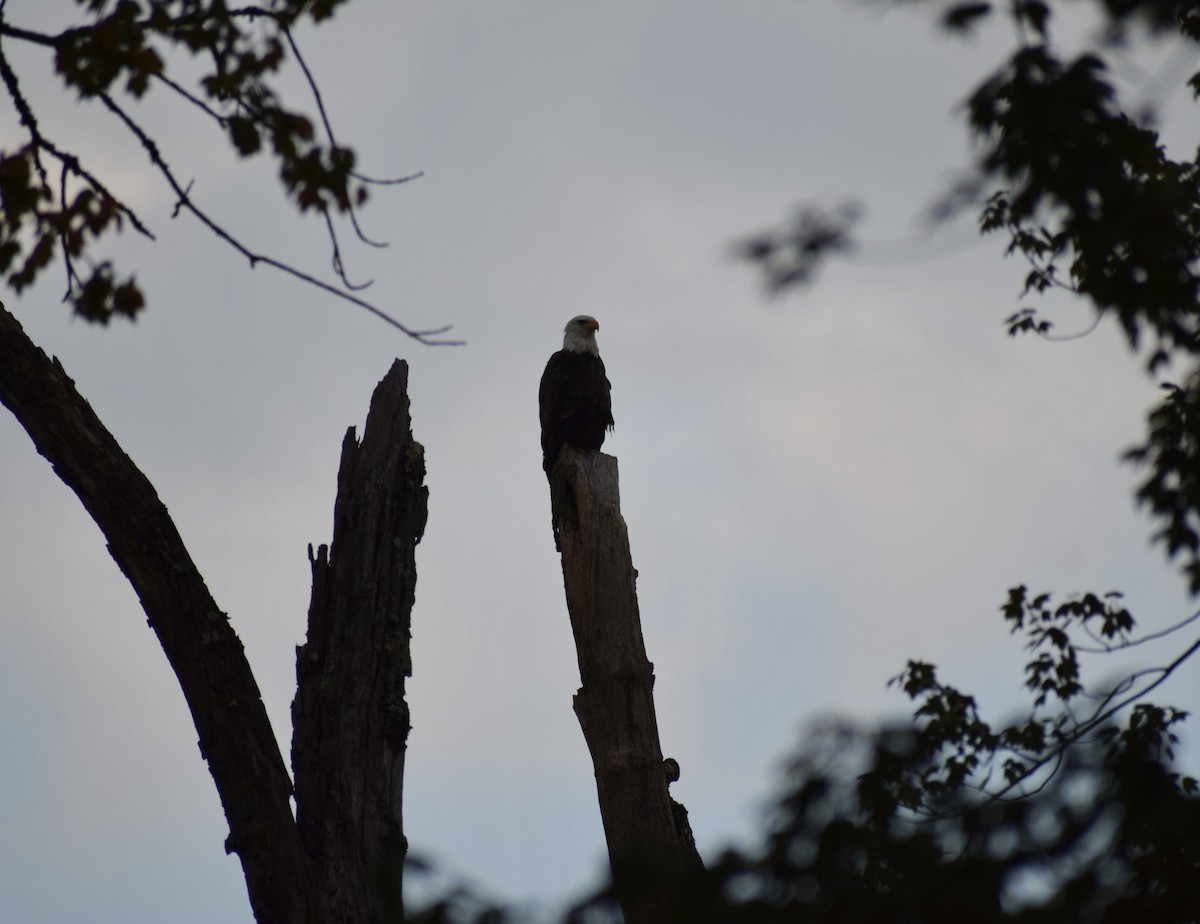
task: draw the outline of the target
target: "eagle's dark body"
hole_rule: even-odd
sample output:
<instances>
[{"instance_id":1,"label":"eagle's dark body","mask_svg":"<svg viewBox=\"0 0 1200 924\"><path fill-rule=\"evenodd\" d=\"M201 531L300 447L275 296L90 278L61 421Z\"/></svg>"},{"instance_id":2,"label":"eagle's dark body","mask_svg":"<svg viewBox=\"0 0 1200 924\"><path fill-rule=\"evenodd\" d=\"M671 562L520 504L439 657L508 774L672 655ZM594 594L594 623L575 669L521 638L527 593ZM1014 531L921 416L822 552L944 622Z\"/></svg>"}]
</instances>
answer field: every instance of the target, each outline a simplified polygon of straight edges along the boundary
<instances>
[{"instance_id":1,"label":"eagle's dark body","mask_svg":"<svg viewBox=\"0 0 1200 924\"><path fill-rule=\"evenodd\" d=\"M607 431L612 429L614 423L611 410L611 386L593 336L598 325L591 317L581 316L568 323L564 340L564 348L551 356L545 368L539 388L539 411L544 470L549 475L563 446L567 444L578 451L592 451L601 449Z\"/></svg>"}]
</instances>

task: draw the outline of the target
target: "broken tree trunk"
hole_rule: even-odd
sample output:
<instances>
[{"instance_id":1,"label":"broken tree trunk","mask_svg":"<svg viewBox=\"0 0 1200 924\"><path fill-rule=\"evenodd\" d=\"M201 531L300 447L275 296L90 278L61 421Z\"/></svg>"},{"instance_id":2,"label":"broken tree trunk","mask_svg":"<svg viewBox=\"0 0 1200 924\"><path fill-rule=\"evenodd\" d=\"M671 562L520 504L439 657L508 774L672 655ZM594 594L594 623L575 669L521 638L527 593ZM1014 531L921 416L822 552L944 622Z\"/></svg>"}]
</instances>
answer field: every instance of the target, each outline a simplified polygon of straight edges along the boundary
<instances>
[{"instance_id":1,"label":"broken tree trunk","mask_svg":"<svg viewBox=\"0 0 1200 924\"><path fill-rule=\"evenodd\" d=\"M627 528L619 510L617 458L596 452L581 455L566 447L561 453L550 478L554 532L561 555L567 604L577 651L581 686L574 698L574 708L594 764L599 803L616 890L627 924L653 924L663 920L666 886L682 873L700 864L688 831L677 827L659 738L652 693L654 674L644 648Z\"/></svg>"},{"instance_id":2,"label":"broken tree trunk","mask_svg":"<svg viewBox=\"0 0 1200 924\"><path fill-rule=\"evenodd\" d=\"M426 520L423 451L410 435L406 365L398 361L376 389L361 446L351 429L343 444L332 552L323 545L312 561L314 583L307 644L298 650L298 692L293 706L296 818L290 803L293 787L239 638L213 599L151 483L116 442L62 368L29 340L15 318L0 305L0 402L10 409L57 474L77 495L102 532L112 556L133 587L183 691L230 828L225 850L239 855L255 920L262 924L370 924L402 921L401 876L406 847L401 825L401 787L408 718L403 679L410 674L409 621L415 586L414 550Z\"/></svg>"},{"instance_id":3,"label":"broken tree trunk","mask_svg":"<svg viewBox=\"0 0 1200 924\"><path fill-rule=\"evenodd\" d=\"M415 595L415 548L425 528L428 496L422 446L412 438L405 362L397 360L375 390L361 444L350 427L343 443L331 548L322 545L310 560L314 579L306 644L297 649L298 690L293 705L293 761L299 835L314 872L316 893L325 895L323 921L402 922L401 880L407 845L402 826L402 784L409 714L405 698L405 678L411 675L410 618Z\"/></svg>"}]
</instances>

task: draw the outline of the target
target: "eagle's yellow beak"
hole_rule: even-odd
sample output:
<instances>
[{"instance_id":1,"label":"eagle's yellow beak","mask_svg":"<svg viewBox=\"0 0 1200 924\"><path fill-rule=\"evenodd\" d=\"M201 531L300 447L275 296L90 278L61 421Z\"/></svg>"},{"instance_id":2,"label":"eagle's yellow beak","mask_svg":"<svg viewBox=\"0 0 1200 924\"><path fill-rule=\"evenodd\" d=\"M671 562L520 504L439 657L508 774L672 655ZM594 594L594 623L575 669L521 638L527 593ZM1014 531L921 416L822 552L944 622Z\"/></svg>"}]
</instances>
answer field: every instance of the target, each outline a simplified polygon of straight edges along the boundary
<instances>
[{"instance_id":1,"label":"eagle's yellow beak","mask_svg":"<svg viewBox=\"0 0 1200 924\"><path fill-rule=\"evenodd\" d=\"M594 331L598 330L600 326L597 320L591 319L585 324L590 330Z\"/></svg>"}]
</instances>

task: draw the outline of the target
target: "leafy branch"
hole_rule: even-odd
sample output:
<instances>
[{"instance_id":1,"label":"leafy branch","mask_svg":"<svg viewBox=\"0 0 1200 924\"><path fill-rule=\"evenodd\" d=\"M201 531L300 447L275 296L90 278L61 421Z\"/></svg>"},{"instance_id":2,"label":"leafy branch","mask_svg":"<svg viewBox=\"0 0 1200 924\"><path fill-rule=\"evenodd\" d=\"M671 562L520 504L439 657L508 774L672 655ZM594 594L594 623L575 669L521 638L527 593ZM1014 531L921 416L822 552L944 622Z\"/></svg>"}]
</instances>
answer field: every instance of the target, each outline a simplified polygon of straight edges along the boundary
<instances>
[{"instance_id":1,"label":"leafy branch","mask_svg":"<svg viewBox=\"0 0 1200 924\"><path fill-rule=\"evenodd\" d=\"M1151 538L1165 547L1169 559L1183 558L1183 568L1191 593L1200 593L1200 368L1180 385L1165 383L1161 386L1167 397L1149 414L1147 441L1123 454L1126 461L1149 467L1150 474L1137 489L1135 496L1139 505L1146 507L1163 524Z\"/></svg>"},{"instance_id":2,"label":"leafy branch","mask_svg":"<svg viewBox=\"0 0 1200 924\"><path fill-rule=\"evenodd\" d=\"M128 224L152 240L148 226L73 154L64 151L41 130L5 51L6 42L18 41L53 50L56 69L64 85L85 101L98 101L137 141L175 199L175 215L184 210L250 262L271 267L368 312L423 344L459 343L444 337L450 326L417 330L357 293L367 286L349 280L333 215L347 215L358 241L373 247L385 246L364 235L356 211L367 201L367 186L403 184L421 174L379 181L356 172L354 151L337 142L317 83L291 32L302 18L319 24L345 0L276 0L270 4L214 9L195 0L80 0L92 21L54 34L39 33L7 22L4 3L0 1L0 77L27 133L28 143L12 152L0 151L0 270L17 293L32 285L61 249L67 277L67 296L79 316L105 323L115 316L135 317L144 306L145 298L133 275L119 280L109 260L97 263L86 276L78 268L96 241ZM270 152L287 195L301 213L314 211L321 214L330 245L332 267L338 283L327 282L287 261L252 248L204 209L166 161L151 133L135 119L123 98L140 99L158 82L219 127L240 157ZM325 137L318 141L311 119L283 105L272 80L289 58L297 63L311 93ZM206 57L212 66L192 91L171 76L166 63L175 49ZM57 187L49 181L45 159L57 160L61 169ZM70 180L80 181L84 187L71 197Z\"/></svg>"},{"instance_id":3,"label":"leafy branch","mask_svg":"<svg viewBox=\"0 0 1200 924\"><path fill-rule=\"evenodd\" d=\"M777 294L797 285L807 284L830 255L850 251L855 247L850 231L861 217L861 207L855 202L847 202L832 210L809 206L799 209L791 219L779 227L747 237L735 246L735 255L757 265L770 293Z\"/></svg>"},{"instance_id":4,"label":"leafy branch","mask_svg":"<svg viewBox=\"0 0 1200 924\"><path fill-rule=\"evenodd\" d=\"M912 660L892 682L918 703L914 714L920 762L896 767L892 775L883 774L874 781L906 809L923 813L951 793L973 790L992 802L1025 797L1043 787L1064 765L1070 750L1090 742L1111 741L1119 714L1132 710L1126 731L1135 730L1143 747L1170 760L1177 738L1172 728L1188 716L1184 711L1151 705L1145 699L1200 650L1200 638L1195 639L1165 665L1130 672L1117 682L1093 693L1082 681L1080 654L1111 654L1178 633L1200 619L1200 611L1160 632L1134 636L1135 621L1118 594L1082 594L1053 606L1049 593L1030 597L1024 585L1011 589L1001 611L1014 632L1023 633L1032 656L1025 666L1025 686L1035 695L1031 711L1020 721L995 729L980 716L975 699L940 681L932 664ZM1184 776L1179 782L1185 793L1197 792L1197 782ZM993 767L1000 768L1003 781L995 786L990 781ZM1077 640L1081 636L1099 644L1095 648ZM1076 705L1088 701L1091 706L1079 714Z\"/></svg>"},{"instance_id":5,"label":"leafy branch","mask_svg":"<svg viewBox=\"0 0 1200 924\"><path fill-rule=\"evenodd\" d=\"M1061 55L1051 39L1057 4L1051 0L1025 0L1003 4L970 0L941 4L941 25L952 34L966 35L1004 18L1016 33L1015 49L966 96L966 121L979 150L970 177L958 181L931 213L939 220L977 208L981 231L1009 233L1008 253L1023 256L1029 264L1023 295L1061 289L1088 299L1099 314L1115 318L1133 349L1154 338L1146 364L1153 373L1173 351L1200 357L1200 322L1195 307L1200 296L1200 161L1169 158L1159 134L1125 111L1110 75L1110 62L1134 30L1173 36L1190 46L1200 41L1200 11L1183 0L1093 0L1107 27L1094 45L1071 58ZM760 268L772 293L806 283L822 260L852 247L848 223L810 208L790 227L754 237L740 247L740 255ZM1049 334L1050 325L1027 307L1008 318L1008 332ZM1200 95L1200 72L1187 82Z\"/></svg>"}]
</instances>

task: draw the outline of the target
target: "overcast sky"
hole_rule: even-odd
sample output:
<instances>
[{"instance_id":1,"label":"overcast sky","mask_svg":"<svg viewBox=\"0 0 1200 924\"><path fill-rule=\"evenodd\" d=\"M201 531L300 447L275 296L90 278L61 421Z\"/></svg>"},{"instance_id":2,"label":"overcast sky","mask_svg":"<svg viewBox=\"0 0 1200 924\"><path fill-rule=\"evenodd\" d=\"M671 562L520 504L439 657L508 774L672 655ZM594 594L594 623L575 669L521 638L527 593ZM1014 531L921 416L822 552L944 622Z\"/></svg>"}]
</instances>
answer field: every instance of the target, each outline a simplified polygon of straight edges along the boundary
<instances>
[{"instance_id":1,"label":"overcast sky","mask_svg":"<svg viewBox=\"0 0 1200 924\"><path fill-rule=\"evenodd\" d=\"M558 903L596 885L606 863L590 763L570 702L579 683L537 441L536 383L570 316L594 314L612 385L616 430L604 448L618 456L664 751L683 766L672 794L687 806L703 853L749 836L806 724L834 714L871 721L906 713L907 703L885 684L911 656L931 660L999 717L1020 699L1022 652L997 614L1007 589L1126 591L1132 611L1153 628L1190 612L1179 578L1146 543L1151 526L1129 499L1136 474L1115 460L1138 437L1153 390L1112 329L1060 344L1005 337L1002 320L1018 308L1023 266L1001 260L1002 240L977 241L970 219L927 235L921 213L971 159L956 107L1010 36L949 43L919 10L821 0L619 0L601 5L522 0L387 3L357 0L317 33L300 36L341 139L358 147L362 170L383 177L425 171L420 181L376 191L363 223L388 249L349 248L346 266L379 304L414 326L452 324L466 347L422 348L366 314L238 257L173 208L132 139L57 93L44 53L11 50L50 135L83 152L154 228L157 244L128 238L105 249L138 271L151 305L138 323L95 328L69 318L57 268L26 298L3 297L37 343L60 358L84 395L158 489L215 596L243 640L286 755L294 670L310 590L306 545L329 541L339 445L395 356L409 361L414 436L426 446L431 517L418 557L405 818L413 849L501 899ZM179 689L133 595L80 506L6 412L0 418L0 907L12 922L251 922L240 866L221 849L227 829ZM249 245L323 273L329 260L320 223L292 217L267 166L224 155L219 136L157 88L139 111L198 200ZM832 206L852 196L867 206L859 256L830 266L809 290L768 301L752 271L730 259L732 243L810 201ZM9 20L53 30L58 4L9 1ZM1061 331L1086 328L1090 313L1064 300L1051 313ZM1127 74L1131 94L1172 61L1151 56ZM1163 702L1195 703L1195 677L1173 684ZM0 105L5 149L22 142L10 106Z\"/></svg>"}]
</instances>

